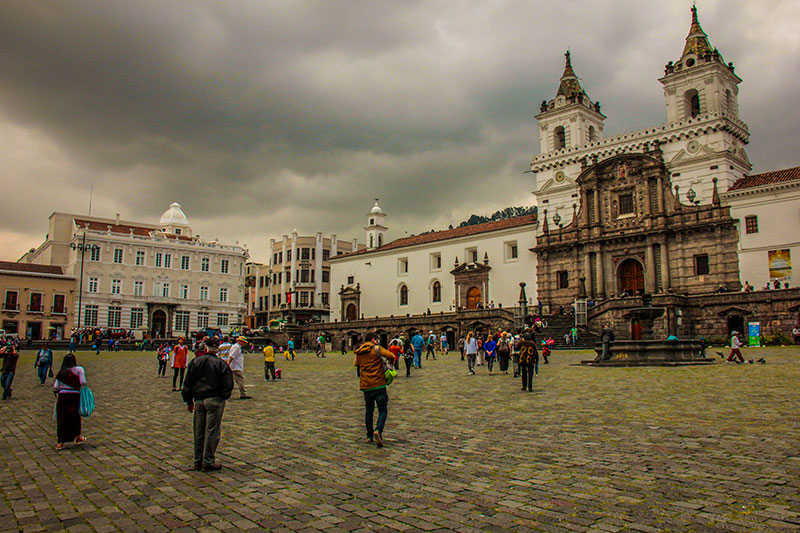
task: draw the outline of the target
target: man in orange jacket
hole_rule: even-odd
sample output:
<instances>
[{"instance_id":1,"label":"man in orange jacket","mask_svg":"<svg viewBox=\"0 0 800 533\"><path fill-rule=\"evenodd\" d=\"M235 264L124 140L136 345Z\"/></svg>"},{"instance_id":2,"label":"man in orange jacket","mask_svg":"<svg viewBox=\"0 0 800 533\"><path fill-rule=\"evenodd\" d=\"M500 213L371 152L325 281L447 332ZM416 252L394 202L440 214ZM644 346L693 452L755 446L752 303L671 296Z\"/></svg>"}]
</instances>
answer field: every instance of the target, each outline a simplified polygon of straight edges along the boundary
<instances>
[{"instance_id":1,"label":"man in orange jacket","mask_svg":"<svg viewBox=\"0 0 800 533\"><path fill-rule=\"evenodd\" d=\"M360 345L355 351L355 359L354 364L360 379L359 386L364 395L365 407L366 442L375 442L378 448L383 447L382 434L388 413L388 399L384 360L395 362L393 354L379 345L378 334L374 333L368 336L368 341ZM376 403L378 410L378 418L376 427L373 432L373 414Z\"/></svg>"}]
</instances>

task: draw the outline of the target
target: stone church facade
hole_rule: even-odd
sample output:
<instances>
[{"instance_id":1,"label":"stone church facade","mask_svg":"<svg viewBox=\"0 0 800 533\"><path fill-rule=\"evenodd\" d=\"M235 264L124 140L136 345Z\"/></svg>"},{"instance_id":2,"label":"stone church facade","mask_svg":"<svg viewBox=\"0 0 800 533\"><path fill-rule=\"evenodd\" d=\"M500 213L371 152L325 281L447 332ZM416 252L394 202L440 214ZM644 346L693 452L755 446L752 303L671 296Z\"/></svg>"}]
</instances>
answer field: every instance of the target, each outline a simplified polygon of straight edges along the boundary
<instances>
[{"instance_id":1,"label":"stone church facade","mask_svg":"<svg viewBox=\"0 0 800 533\"><path fill-rule=\"evenodd\" d=\"M533 250L537 255L539 298L553 305L569 305L579 294L595 300L651 293L693 294L718 290L721 286L730 291L739 290L736 224L727 207L721 206L715 180L711 203L701 205L688 205L681 202L679 188L673 187L659 148L655 146L651 151L639 154L623 154L586 166L578 177L579 197L573 207L575 214L568 225L555 225L544 209L541 233Z\"/></svg>"}]
</instances>

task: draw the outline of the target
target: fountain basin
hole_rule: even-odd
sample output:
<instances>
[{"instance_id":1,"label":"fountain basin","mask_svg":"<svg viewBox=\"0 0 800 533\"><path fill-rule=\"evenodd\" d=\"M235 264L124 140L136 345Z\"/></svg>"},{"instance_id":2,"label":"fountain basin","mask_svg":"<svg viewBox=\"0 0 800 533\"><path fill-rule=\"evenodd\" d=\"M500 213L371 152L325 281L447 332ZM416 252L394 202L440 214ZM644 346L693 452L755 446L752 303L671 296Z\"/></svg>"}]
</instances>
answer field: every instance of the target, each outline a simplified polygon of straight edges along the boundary
<instances>
[{"instance_id":1,"label":"fountain basin","mask_svg":"<svg viewBox=\"0 0 800 533\"><path fill-rule=\"evenodd\" d=\"M606 367L662 366L701 365L714 364L715 360L708 357L701 357L702 343L698 340L659 341L655 340L621 340L609 343L610 358L605 360L601 359L603 351L601 343L596 345L595 350L598 354L597 359L580 362L582 365Z\"/></svg>"}]
</instances>

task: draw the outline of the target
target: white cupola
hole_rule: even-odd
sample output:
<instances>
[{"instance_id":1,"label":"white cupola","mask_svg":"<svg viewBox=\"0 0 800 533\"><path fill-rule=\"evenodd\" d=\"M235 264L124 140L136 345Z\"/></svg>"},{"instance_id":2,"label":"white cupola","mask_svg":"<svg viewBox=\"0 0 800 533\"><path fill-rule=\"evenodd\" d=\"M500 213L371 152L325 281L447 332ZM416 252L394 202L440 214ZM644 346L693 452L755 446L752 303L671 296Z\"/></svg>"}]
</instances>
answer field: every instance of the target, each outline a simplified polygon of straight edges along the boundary
<instances>
[{"instance_id":1,"label":"white cupola","mask_svg":"<svg viewBox=\"0 0 800 533\"><path fill-rule=\"evenodd\" d=\"M181 235L190 237L192 233L188 220L180 205L174 201L169 207L161 216L159 220L159 226L162 231L167 234Z\"/></svg>"},{"instance_id":2,"label":"white cupola","mask_svg":"<svg viewBox=\"0 0 800 533\"><path fill-rule=\"evenodd\" d=\"M379 248L385 244L385 233L388 229L385 225L385 221L386 215L379 205L379 201L376 197L375 203L370 212L366 215L368 224L365 227L367 248L372 249Z\"/></svg>"}]
</instances>

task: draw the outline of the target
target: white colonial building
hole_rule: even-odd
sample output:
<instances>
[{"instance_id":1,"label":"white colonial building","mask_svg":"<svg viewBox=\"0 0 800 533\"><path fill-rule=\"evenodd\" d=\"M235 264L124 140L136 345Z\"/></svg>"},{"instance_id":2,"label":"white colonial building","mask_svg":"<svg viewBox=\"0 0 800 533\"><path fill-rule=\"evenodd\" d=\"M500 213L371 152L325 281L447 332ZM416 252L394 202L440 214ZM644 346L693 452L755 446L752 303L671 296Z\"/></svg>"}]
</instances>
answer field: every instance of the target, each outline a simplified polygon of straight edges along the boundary
<instances>
[{"instance_id":1,"label":"white colonial building","mask_svg":"<svg viewBox=\"0 0 800 533\"><path fill-rule=\"evenodd\" d=\"M738 181L727 191L720 195L722 203L731 207L731 216L739 221L739 258L740 278L743 285L748 283L758 289L764 288L767 283L780 282L783 287L787 283L797 287L797 280L800 275L800 265L793 265L791 258L800 259L800 167L744 177Z\"/></svg>"},{"instance_id":2,"label":"white colonial building","mask_svg":"<svg viewBox=\"0 0 800 533\"><path fill-rule=\"evenodd\" d=\"M128 329L168 336L207 327L218 327L227 332L231 324L242 323L244 311L244 267L249 255L244 247L203 240L194 233L180 205L174 202L161 216L158 224L128 221L55 212L49 216L49 230L45 242L22 257L21 262L61 266L65 273L76 278L74 305L75 323L80 327L103 327Z\"/></svg>"},{"instance_id":3,"label":"white colonial building","mask_svg":"<svg viewBox=\"0 0 800 533\"><path fill-rule=\"evenodd\" d=\"M366 317L447 312L460 308L467 309L496 306L517 306L520 294L520 282L527 283L530 302L536 302L536 268L534 255L528 250L535 245L536 214L406 237L385 243L386 215L377 203L367 215L366 236L368 245L366 249L331 258L331 318L342 321Z\"/></svg>"},{"instance_id":4,"label":"white colonial building","mask_svg":"<svg viewBox=\"0 0 800 533\"><path fill-rule=\"evenodd\" d=\"M658 126L608 137L604 136L604 117L598 103L592 101L582 87L572 67L570 53L566 53L566 66L554 99L542 102L537 118L540 132L540 154L533 157L530 170L537 174L537 189L535 193L541 214L546 210L550 219L556 217L566 227L572 220L575 206L580 206L579 186L576 180L586 166L619 154L640 153L659 147L669 172L672 184L681 200L687 203L708 204L712 202L714 177L720 191L725 191L752 169L743 147L750 141L747 125L740 120L738 106L738 84L742 81L734 72L733 63L725 63L722 55L710 43L698 20L697 11L693 6L691 26L681 55L676 62L669 61L660 82L664 88L667 122ZM590 203L594 200L586 197L585 202Z\"/></svg>"}]
</instances>

